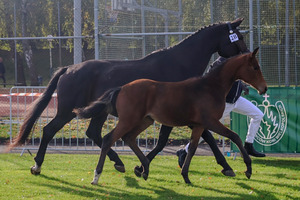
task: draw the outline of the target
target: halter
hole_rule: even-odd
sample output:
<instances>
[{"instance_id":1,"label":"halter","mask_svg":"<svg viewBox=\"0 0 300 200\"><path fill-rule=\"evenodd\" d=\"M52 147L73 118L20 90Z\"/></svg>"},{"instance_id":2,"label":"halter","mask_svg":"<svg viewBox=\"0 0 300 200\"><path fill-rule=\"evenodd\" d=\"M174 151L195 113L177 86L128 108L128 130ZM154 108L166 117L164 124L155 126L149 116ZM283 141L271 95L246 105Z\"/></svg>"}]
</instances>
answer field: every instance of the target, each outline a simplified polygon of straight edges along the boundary
<instances>
[{"instance_id":1,"label":"halter","mask_svg":"<svg viewBox=\"0 0 300 200\"><path fill-rule=\"evenodd\" d=\"M233 34L233 29L232 31L231 23L229 22L227 22L227 24L229 31L230 34Z\"/></svg>"}]
</instances>

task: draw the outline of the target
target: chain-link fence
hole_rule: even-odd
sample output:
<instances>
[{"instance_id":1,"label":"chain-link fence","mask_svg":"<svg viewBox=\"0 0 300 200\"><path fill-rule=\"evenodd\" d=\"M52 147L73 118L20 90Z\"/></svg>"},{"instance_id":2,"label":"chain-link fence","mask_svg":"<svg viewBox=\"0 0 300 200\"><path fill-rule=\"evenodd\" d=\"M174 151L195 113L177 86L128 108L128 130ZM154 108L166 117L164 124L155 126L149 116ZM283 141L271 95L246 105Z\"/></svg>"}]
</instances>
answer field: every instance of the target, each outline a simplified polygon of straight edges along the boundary
<instances>
[{"instance_id":1,"label":"chain-link fence","mask_svg":"<svg viewBox=\"0 0 300 200\"><path fill-rule=\"evenodd\" d=\"M295 0L251 0L247 1L237 0L200 0L202 1L188 0L184 1L178 0L167 1L147 0L114 0L110 1L99 1L99 15L101 20L99 21L100 41L100 58L105 59L136 59L148 54L157 49L166 47L177 44L185 35L180 32L195 32L203 26L222 21L230 21L242 16L245 19L240 28L246 31L245 39L251 49L260 47L259 60L263 68L264 75L269 85L278 86L298 86L300 75L299 59L300 55L300 16L299 12L300 6L300 2Z\"/></svg>"},{"instance_id":2,"label":"chain-link fence","mask_svg":"<svg viewBox=\"0 0 300 200\"><path fill-rule=\"evenodd\" d=\"M3 58L6 69L6 78L9 86L16 85L46 85L50 79L53 73L58 67L72 65L76 59L82 61L94 59L95 55L94 50L94 38L93 13L94 7L92 1L76 1L78 5L75 7L73 0L33 1L34 0L21 1L0 0L0 57ZM80 40L80 46L76 48L75 40ZM75 52L79 52L81 56L74 56Z\"/></svg>"},{"instance_id":3,"label":"chain-link fence","mask_svg":"<svg viewBox=\"0 0 300 200\"><path fill-rule=\"evenodd\" d=\"M160 33L175 32L183 31L180 25L182 22L182 13L178 0L168 2L169 8L166 8L167 3L161 2L142 1L139 3L131 0L127 1L123 1L113 0L114 1L99 2L99 14L100 18L99 29L101 34L100 47L100 57L104 59L135 59L140 58L151 52L161 48L164 48L175 44L182 38L181 36L168 34L163 35Z\"/></svg>"}]
</instances>

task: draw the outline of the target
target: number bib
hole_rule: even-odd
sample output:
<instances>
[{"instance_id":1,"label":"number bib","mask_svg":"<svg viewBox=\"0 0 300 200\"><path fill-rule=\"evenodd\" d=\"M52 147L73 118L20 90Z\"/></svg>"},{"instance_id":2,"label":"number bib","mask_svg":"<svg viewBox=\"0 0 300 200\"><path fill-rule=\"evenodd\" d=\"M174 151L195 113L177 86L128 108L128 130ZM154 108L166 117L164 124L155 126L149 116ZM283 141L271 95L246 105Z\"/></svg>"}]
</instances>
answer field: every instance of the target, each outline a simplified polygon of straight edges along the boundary
<instances>
[{"instance_id":1,"label":"number bib","mask_svg":"<svg viewBox=\"0 0 300 200\"><path fill-rule=\"evenodd\" d=\"M231 43L232 43L239 40L239 39L236 33L232 33L234 34L230 34L229 36Z\"/></svg>"}]
</instances>

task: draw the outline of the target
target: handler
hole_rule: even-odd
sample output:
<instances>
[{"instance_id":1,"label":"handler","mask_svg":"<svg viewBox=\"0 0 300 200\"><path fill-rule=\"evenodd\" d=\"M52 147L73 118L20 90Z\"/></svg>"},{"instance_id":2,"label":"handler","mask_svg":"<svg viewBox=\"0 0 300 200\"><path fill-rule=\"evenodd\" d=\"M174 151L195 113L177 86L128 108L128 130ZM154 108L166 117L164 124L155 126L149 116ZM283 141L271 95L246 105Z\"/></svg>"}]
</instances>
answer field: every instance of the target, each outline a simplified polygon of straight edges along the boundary
<instances>
[{"instance_id":1,"label":"handler","mask_svg":"<svg viewBox=\"0 0 300 200\"><path fill-rule=\"evenodd\" d=\"M231 111L248 116L251 118L244 146L248 154L257 157L265 157L265 154L256 151L253 146L254 139L257 132L260 126L261 121L264 115L260 109L255 106L255 105L245 98L240 96L243 90L245 95L249 94L249 90L246 84L239 80L233 84L231 89L226 97L226 103L222 118L219 120L221 121L230 114ZM188 151L189 143L184 148L177 151L178 161L180 168L183 164ZM219 65L227 59L220 57L209 67L212 68Z\"/></svg>"},{"instance_id":2,"label":"handler","mask_svg":"<svg viewBox=\"0 0 300 200\"><path fill-rule=\"evenodd\" d=\"M4 66L2 57L0 57L0 78L4 79L3 80L3 84L5 88L6 87L6 83L5 74L6 70L5 72L5 67Z\"/></svg>"}]
</instances>

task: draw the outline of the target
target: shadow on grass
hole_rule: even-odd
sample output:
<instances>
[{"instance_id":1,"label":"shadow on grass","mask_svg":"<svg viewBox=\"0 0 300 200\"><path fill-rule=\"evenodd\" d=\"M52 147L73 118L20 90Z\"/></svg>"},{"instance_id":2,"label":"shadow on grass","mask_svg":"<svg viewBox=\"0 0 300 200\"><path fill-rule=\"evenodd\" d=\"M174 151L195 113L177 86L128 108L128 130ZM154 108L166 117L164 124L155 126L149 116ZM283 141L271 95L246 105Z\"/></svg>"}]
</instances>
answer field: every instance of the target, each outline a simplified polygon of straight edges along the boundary
<instances>
[{"instance_id":1,"label":"shadow on grass","mask_svg":"<svg viewBox=\"0 0 300 200\"><path fill-rule=\"evenodd\" d=\"M82 196L87 197L91 197L95 196L97 191L94 190L89 187L85 187L84 185L80 185L68 182L61 179L59 179L45 175L42 175L42 174L38 176L40 177L47 180L46 181L38 183L39 186L46 186L46 187L61 191L65 193L67 193L71 194L71 193ZM102 190L100 189L99 189L100 191Z\"/></svg>"},{"instance_id":2,"label":"shadow on grass","mask_svg":"<svg viewBox=\"0 0 300 200\"><path fill-rule=\"evenodd\" d=\"M197 200L201 199L210 200L220 200L229 199L233 200L238 199L236 200L245 199L257 199L257 195L246 194L237 192L231 192L218 189L211 187L201 186L193 184L186 184L186 188L184 189L188 189L189 187L196 188L200 190L205 190L221 194L219 195L206 195L208 194L202 195L200 194L196 196L188 195L183 195L167 188L161 187L155 190L156 194L160 197L156 199L188 199ZM228 197L223 197L225 192L227 196L228 194Z\"/></svg>"},{"instance_id":3,"label":"shadow on grass","mask_svg":"<svg viewBox=\"0 0 300 200\"><path fill-rule=\"evenodd\" d=\"M122 197L126 196L126 198L131 199L135 199L136 197L136 193L132 193L122 189L110 187L104 184L96 185L81 185L68 182L61 179L58 179L54 177L44 175L40 175L41 179L42 178L47 180L45 182L35 183L39 186L42 186L50 188L64 193L69 194L80 196L83 198L89 198L91 197L103 199L114 199L119 200L121 196ZM142 199L146 199L150 197L145 195L143 195L138 196Z\"/></svg>"},{"instance_id":4,"label":"shadow on grass","mask_svg":"<svg viewBox=\"0 0 300 200\"><path fill-rule=\"evenodd\" d=\"M126 181L126 185L129 187L133 187L142 190L147 191L150 193L155 193L158 197L153 199L177 199L182 200L180 199L198 200L204 198L210 200L224 200L224 196L220 195L214 195L216 196L211 195L207 196L208 195L184 195L180 193L180 191L173 190L162 186L158 187L154 184L149 183L149 186L143 187L140 186L135 178L129 177L125 177ZM182 179L182 183L179 183L179 181L170 181L172 182L178 184L178 183L184 185L183 189L185 190L189 188L197 188L201 190L210 190L224 195L224 191L212 188L199 186L196 184L186 184ZM229 199L248 199L250 195L234 193L232 192L227 194L236 196L237 197L232 197ZM141 196L136 196L127 198L130 199L143 199L143 197ZM166 180L157 178L152 178L158 182L166 182ZM168 181L169 184L171 182L169 181ZM148 199L150 198L149 196Z\"/></svg>"},{"instance_id":5,"label":"shadow on grass","mask_svg":"<svg viewBox=\"0 0 300 200\"><path fill-rule=\"evenodd\" d=\"M83 198L90 198L95 197L93 198L108 199L117 199L115 200L124 199L153 199L151 195L141 194L144 193L150 193L158 195L158 197L154 199L167 199L171 197L176 197L170 199L199 199L199 197L191 197L184 195L179 194L172 190L164 188L155 188L149 184L149 187L143 187L139 185L136 179L125 175L126 185L127 187L136 188L135 192L131 192L125 189L123 190L119 188L110 187L104 184L97 185L93 185L85 186L68 182L54 177L44 175L40 175L40 177L46 180L46 181L38 183L33 183L39 186L47 187L61 192L79 196ZM141 191L138 195L136 190Z\"/></svg>"},{"instance_id":6,"label":"shadow on grass","mask_svg":"<svg viewBox=\"0 0 300 200\"><path fill-rule=\"evenodd\" d=\"M129 176L126 176L124 177L126 181L126 186L133 188L141 188L139 184L138 185L138 181L136 179Z\"/></svg>"},{"instance_id":7,"label":"shadow on grass","mask_svg":"<svg viewBox=\"0 0 300 200\"><path fill-rule=\"evenodd\" d=\"M259 199L273 199L271 200L282 199L277 197L280 196L280 193L277 193L273 191L271 192L266 191L266 189L264 188L253 188L250 186L246 184L239 182L236 184L239 185L241 187L250 191L254 191L257 195ZM284 199L285 198L293 200L297 200L298 198L299 197L294 197L291 195L284 195ZM278 195L275 195L276 194Z\"/></svg>"},{"instance_id":8,"label":"shadow on grass","mask_svg":"<svg viewBox=\"0 0 300 200\"><path fill-rule=\"evenodd\" d=\"M248 180L247 181L254 184L260 183L258 184L263 184L271 186L271 185L277 187L283 187L288 188L294 190L294 192L298 192L299 190L299 183L297 187L297 185L287 183L286 178L286 176L282 176L282 174L271 174L272 177L273 176L278 177L278 182L267 181L267 176L270 175L270 174L264 176L264 180L262 180L254 178L254 177ZM237 184L238 184L244 188L245 188L245 184L240 182L237 182ZM267 191L267 188L262 188L264 192L264 193L271 193ZM234 178L238 181L244 181L244 179L238 178ZM298 197L295 197L297 198L291 196L290 199L298 199ZM249 189L249 187L250 186L247 186L248 188L245 189ZM270 180L274 180L273 178ZM255 189L258 190L258 188ZM276 199L275 196L274 199ZM274 198L269 198L272 199Z\"/></svg>"},{"instance_id":9,"label":"shadow on grass","mask_svg":"<svg viewBox=\"0 0 300 200\"><path fill-rule=\"evenodd\" d=\"M125 190L118 187L107 186L106 184L94 185L84 185L72 183L61 179L50 176L44 175L40 175L39 183L36 182L32 183L40 187L46 187L59 193L72 194L76 199L76 196L81 199L86 198L90 198L111 199L115 200L124 199L184 199L198 200L202 197L209 200L223 200L225 196L211 195L188 195L182 194L178 191L161 186L157 187L157 185L149 183L149 184L145 186L141 186L138 180L129 176L125 176L126 184ZM216 192L224 195L224 191L214 188L207 187L203 187L196 185L191 184L189 185L182 182L179 184L183 184L185 189L191 188L197 188L203 190L207 190ZM249 199L250 195L232 192L228 192L228 196L229 195L235 196L230 199ZM126 191L126 187L134 188L134 192ZM152 197L154 193L156 197ZM162 180L156 180L159 181L164 181ZM52 196L55 197L55 194ZM250 186L243 186L246 187Z\"/></svg>"}]
</instances>

